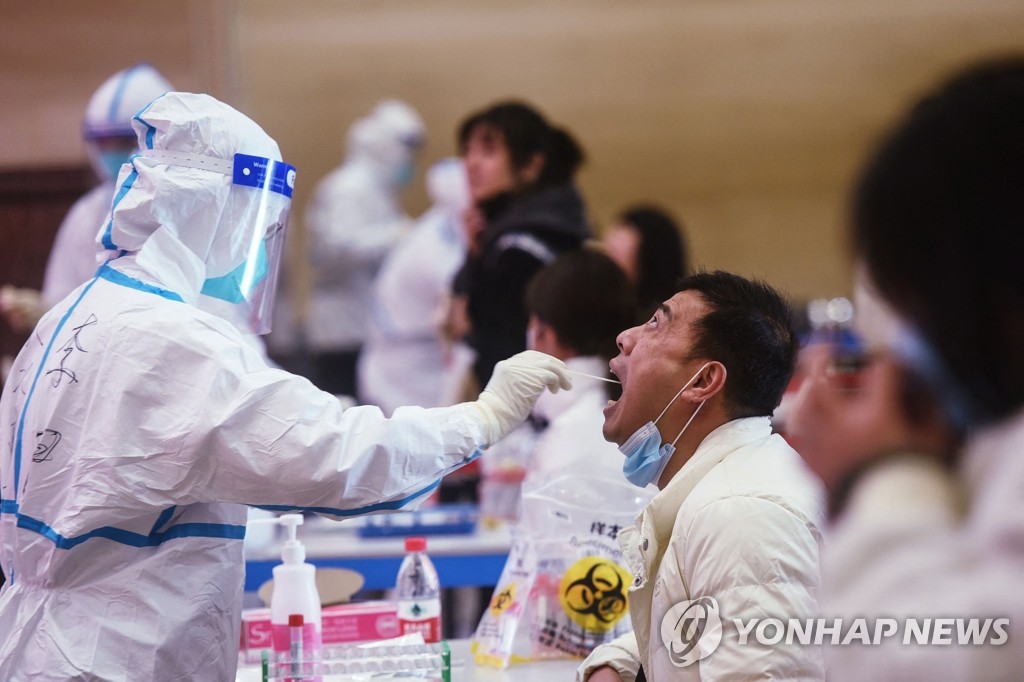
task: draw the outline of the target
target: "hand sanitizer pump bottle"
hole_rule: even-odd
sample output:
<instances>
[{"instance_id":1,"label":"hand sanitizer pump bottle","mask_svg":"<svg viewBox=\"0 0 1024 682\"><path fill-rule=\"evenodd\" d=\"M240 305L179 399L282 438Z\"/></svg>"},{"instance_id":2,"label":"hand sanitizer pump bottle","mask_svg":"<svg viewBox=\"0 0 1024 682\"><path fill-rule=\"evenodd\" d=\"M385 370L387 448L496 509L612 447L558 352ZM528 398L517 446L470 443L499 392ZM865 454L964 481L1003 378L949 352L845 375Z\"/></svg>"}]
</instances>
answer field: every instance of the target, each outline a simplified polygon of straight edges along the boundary
<instances>
[{"instance_id":1,"label":"hand sanitizer pump bottle","mask_svg":"<svg viewBox=\"0 0 1024 682\"><path fill-rule=\"evenodd\" d=\"M301 651L307 660L318 659L322 645L321 630L321 603L315 579L315 566L305 562L305 549L297 538L297 526L304 522L301 514L285 514L277 520L286 527L288 536L282 547L281 553L282 563L273 568L274 589L271 599L271 617L274 653L291 651L295 633L290 630L289 623L298 621L291 616L301 615L302 631Z\"/></svg>"}]
</instances>

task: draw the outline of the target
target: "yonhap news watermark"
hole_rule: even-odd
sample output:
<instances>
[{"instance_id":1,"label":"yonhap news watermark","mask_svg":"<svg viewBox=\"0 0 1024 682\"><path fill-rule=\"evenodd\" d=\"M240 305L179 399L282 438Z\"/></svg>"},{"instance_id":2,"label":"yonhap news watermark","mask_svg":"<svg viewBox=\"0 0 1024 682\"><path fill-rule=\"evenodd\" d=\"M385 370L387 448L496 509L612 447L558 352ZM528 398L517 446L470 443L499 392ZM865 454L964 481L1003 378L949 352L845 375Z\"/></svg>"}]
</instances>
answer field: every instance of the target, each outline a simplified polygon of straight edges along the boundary
<instances>
[{"instance_id":1,"label":"yonhap news watermark","mask_svg":"<svg viewBox=\"0 0 1024 682\"><path fill-rule=\"evenodd\" d=\"M999 646L1008 642L1010 619L1003 617L976 618L941 617L919 618L824 618L789 619L775 618L726 619L720 612L718 602L712 597L701 598L677 603L668 610L661 622L661 636L672 663L679 667L685 667L710 655L718 648L723 638L723 623L731 623L736 631L738 645L776 646L787 645L812 646L875 646L890 642L896 642L906 645L939 646Z\"/></svg>"}]
</instances>

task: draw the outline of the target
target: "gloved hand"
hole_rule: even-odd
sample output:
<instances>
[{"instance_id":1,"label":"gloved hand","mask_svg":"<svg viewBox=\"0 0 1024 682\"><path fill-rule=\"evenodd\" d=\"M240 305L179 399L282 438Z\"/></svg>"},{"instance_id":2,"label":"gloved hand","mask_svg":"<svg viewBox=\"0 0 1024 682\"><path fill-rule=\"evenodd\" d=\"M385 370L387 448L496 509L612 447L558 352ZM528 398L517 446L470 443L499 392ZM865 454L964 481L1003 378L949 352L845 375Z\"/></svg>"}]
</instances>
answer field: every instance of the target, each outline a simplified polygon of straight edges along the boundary
<instances>
[{"instance_id":1,"label":"gloved hand","mask_svg":"<svg viewBox=\"0 0 1024 682\"><path fill-rule=\"evenodd\" d=\"M544 353L526 350L496 364L491 378L475 404L483 412L487 423L488 445L497 441L525 420L540 394L547 388L554 392L571 388L571 382L564 362Z\"/></svg>"}]
</instances>

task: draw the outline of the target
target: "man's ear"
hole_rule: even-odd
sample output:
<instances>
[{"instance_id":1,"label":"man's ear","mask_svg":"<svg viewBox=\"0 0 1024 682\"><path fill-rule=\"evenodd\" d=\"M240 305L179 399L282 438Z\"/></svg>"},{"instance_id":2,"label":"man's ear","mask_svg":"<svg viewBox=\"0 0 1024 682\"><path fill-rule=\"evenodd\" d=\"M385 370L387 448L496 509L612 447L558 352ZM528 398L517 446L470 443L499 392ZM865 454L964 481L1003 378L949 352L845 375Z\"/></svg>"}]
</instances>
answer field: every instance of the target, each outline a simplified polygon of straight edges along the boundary
<instances>
[{"instance_id":1,"label":"man's ear","mask_svg":"<svg viewBox=\"0 0 1024 682\"><path fill-rule=\"evenodd\" d=\"M727 377L727 370L721 362L711 360L702 370L693 385L687 392L692 401L701 401L709 399L723 391Z\"/></svg>"}]
</instances>

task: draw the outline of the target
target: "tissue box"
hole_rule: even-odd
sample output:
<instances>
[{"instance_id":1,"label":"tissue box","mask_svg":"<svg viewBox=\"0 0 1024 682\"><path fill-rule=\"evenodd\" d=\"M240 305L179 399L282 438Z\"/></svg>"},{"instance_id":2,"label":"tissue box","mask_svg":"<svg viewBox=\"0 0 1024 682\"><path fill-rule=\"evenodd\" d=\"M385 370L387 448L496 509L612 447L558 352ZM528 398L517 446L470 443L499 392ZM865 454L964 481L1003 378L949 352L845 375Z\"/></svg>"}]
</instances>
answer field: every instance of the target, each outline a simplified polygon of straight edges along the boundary
<instances>
[{"instance_id":1,"label":"tissue box","mask_svg":"<svg viewBox=\"0 0 1024 682\"><path fill-rule=\"evenodd\" d=\"M335 644L395 638L399 633L396 603L387 601L368 601L330 606L322 608L322 642L325 647ZM243 610L240 647L247 661L258 661L260 651L272 649L271 612L269 608Z\"/></svg>"}]
</instances>

